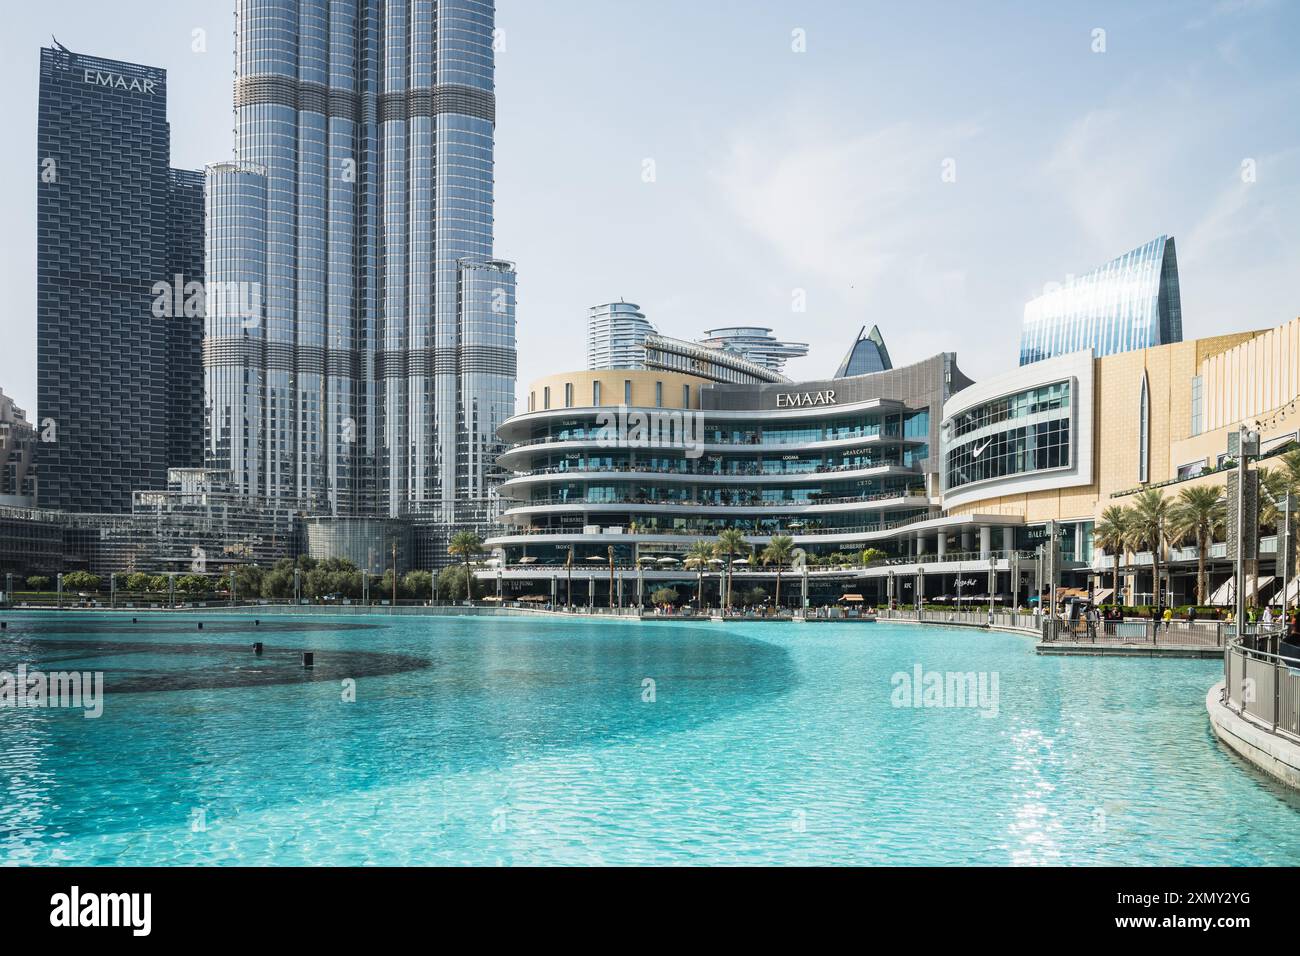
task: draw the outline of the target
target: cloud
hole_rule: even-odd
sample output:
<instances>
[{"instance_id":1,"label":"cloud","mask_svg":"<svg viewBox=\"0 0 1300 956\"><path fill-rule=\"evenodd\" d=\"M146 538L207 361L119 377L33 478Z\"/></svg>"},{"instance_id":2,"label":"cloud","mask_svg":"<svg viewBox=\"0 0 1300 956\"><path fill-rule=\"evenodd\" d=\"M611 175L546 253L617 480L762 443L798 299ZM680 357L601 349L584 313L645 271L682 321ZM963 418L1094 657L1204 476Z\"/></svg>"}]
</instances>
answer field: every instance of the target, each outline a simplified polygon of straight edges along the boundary
<instances>
[{"instance_id":1,"label":"cloud","mask_svg":"<svg viewBox=\"0 0 1300 956\"><path fill-rule=\"evenodd\" d=\"M901 261L926 249L935 237L936 220L945 216L948 185L941 181L941 164L949 157L960 158L961 148L979 133L975 125L937 126L903 123L864 133L846 135L847 126L787 116L773 124L734 131L724 152L712 165L710 178L727 213L764 244L786 267L815 279L827 280L862 297L888 277L893 281L902 272L915 277L917 269Z\"/></svg>"}]
</instances>

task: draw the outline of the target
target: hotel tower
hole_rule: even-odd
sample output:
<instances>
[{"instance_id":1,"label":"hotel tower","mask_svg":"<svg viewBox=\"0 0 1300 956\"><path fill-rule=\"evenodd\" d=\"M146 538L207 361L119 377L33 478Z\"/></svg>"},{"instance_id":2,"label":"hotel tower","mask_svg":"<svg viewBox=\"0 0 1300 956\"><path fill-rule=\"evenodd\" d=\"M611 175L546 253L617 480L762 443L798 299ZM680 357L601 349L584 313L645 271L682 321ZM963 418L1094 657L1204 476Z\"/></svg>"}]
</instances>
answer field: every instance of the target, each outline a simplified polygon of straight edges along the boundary
<instances>
[{"instance_id":1,"label":"hotel tower","mask_svg":"<svg viewBox=\"0 0 1300 956\"><path fill-rule=\"evenodd\" d=\"M493 258L494 4L489 0L238 0L234 160L208 167L209 295L204 362L207 466L228 473L235 491L324 516L427 520L447 527L483 520L496 483L497 429L513 411L516 368L514 268Z\"/></svg>"}]
</instances>

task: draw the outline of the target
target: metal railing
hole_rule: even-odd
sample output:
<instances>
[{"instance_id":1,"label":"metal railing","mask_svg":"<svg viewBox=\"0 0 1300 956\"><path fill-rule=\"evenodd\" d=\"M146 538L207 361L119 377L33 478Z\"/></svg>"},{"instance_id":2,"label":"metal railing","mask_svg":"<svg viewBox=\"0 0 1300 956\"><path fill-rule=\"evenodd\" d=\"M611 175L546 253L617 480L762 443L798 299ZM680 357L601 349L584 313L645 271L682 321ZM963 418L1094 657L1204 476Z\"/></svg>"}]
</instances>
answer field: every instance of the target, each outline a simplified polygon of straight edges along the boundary
<instances>
[{"instance_id":1,"label":"metal railing","mask_svg":"<svg viewBox=\"0 0 1300 956\"><path fill-rule=\"evenodd\" d=\"M1044 643L1095 644L1099 645L1167 647L1225 647L1225 636L1233 633L1233 625L1220 621L1154 620L1137 618L1091 621L1085 619L1071 620L1049 617L1044 620L1042 630Z\"/></svg>"},{"instance_id":2,"label":"metal railing","mask_svg":"<svg viewBox=\"0 0 1300 956\"><path fill-rule=\"evenodd\" d=\"M1230 640L1224 654L1225 706L1239 715L1263 725L1273 733L1295 742L1300 740L1300 660L1279 656L1276 652L1279 646L1280 629L1271 629L1262 633Z\"/></svg>"},{"instance_id":3,"label":"metal railing","mask_svg":"<svg viewBox=\"0 0 1300 956\"><path fill-rule=\"evenodd\" d=\"M919 611L903 609L882 609L877 612L878 619L883 621L896 620L914 621L923 623L956 624L979 627L998 627L1039 633L1041 620L1031 613L995 609L990 613L987 607L979 607L977 602L971 602L971 609L958 610L923 608Z\"/></svg>"}]
</instances>

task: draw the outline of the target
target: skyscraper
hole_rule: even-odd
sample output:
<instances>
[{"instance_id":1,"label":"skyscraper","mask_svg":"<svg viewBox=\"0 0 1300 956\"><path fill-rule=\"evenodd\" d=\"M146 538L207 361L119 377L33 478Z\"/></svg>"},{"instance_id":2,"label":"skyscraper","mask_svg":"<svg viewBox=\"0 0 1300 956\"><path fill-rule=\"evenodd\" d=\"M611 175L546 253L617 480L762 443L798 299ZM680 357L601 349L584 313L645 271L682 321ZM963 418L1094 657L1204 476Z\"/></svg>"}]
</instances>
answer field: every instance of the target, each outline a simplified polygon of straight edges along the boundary
<instances>
[{"instance_id":1,"label":"skyscraper","mask_svg":"<svg viewBox=\"0 0 1300 956\"><path fill-rule=\"evenodd\" d=\"M591 370L599 370L623 368L630 369L645 368L645 342L647 337L656 333L656 329L641 311L638 304L621 301L594 306L588 310L587 347L587 367Z\"/></svg>"},{"instance_id":2,"label":"skyscraper","mask_svg":"<svg viewBox=\"0 0 1300 956\"><path fill-rule=\"evenodd\" d=\"M1074 278L1025 304L1020 351L1020 365L1091 347L1096 357L1182 341L1181 305L1174 238L1162 235L1082 276Z\"/></svg>"},{"instance_id":3,"label":"skyscraper","mask_svg":"<svg viewBox=\"0 0 1300 956\"><path fill-rule=\"evenodd\" d=\"M513 412L516 365L514 268L493 258L494 4L489 0L434 0L415 4L360 0L238 0L235 159L208 169L208 269L221 295L208 307L205 371L207 465L227 472L239 492L331 515L393 517L421 514L448 523L483 511L495 485L496 427Z\"/></svg>"},{"instance_id":4,"label":"skyscraper","mask_svg":"<svg viewBox=\"0 0 1300 956\"><path fill-rule=\"evenodd\" d=\"M37 284L37 448L41 502L45 507L84 512L129 511L133 489L164 486L169 465L195 462L169 460L169 456L193 457L201 416L196 383L200 365L197 309L171 308L184 300L184 290L172 288L180 274L182 286L202 283L201 185L194 175L171 169L166 103L167 79L163 69L76 54L59 45L41 50L38 123Z\"/></svg>"}]
</instances>

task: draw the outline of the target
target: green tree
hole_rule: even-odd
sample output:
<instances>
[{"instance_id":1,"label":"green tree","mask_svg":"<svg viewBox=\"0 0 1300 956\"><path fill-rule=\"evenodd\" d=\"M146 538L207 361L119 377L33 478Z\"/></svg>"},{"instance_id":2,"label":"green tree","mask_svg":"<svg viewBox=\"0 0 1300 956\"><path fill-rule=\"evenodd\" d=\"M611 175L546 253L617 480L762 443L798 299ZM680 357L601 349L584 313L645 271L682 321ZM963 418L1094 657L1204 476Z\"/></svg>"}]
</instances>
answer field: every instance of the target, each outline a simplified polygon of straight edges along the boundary
<instances>
[{"instance_id":1,"label":"green tree","mask_svg":"<svg viewBox=\"0 0 1300 956\"><path fill-rule=\"evenodd\" d=\"M702 611L702 587L703 573L714 556L714 547L711 542L701 539L697 539L690 546L686 554L685 565L697 571L697 611Z\"/></svg>"},{"instance_id":2,"label":"green tree","mask_svg":"<svg viewBox=\"0 0 1300 956\"><path fill-rule=\"evenodd\" d=\"M294 589L294 577L291 561L288 567L283 566L282 562L278 562L271 570L263 575L261 583L261 596L270 599L284 599L292 596Z\"/></svg>"},{"instance_id":3,"label":"green tree","mask_svg":"<svg viewBox=\"0 0 1300 956\"><path fill-rule=\"evenodd\" d=\"M68 573L63 576L63 583L65 590L83 591L98 591L102 580L98 575L81 570Z\"/></svg>"},{"instance_id":4,"label":"green tree","mask_svg":"<svg viewBox=\"0 0 1300 956\"><path fill-rule=\"evenodd\" d=\"M42 575L33 575L26 578L26 583L29 590L38 592L49 590L51 583L50 577Z\"/></svg>"},{"instance_id":5,"label":"green tree","mask_svg":"<svg viewBox=\"0 0 1300 956\"><path fill-rule=\"evenodd\" d=\"M1210 548L1216 536L1223 533L1226 523L1226 508L1221 489L1216 486L1199 486L1185 488L1180 492L1170 511L1171 536L1174 541L1193 541L1197 549L1198 566L1197 571L1197 602L1203 605L1208 601L1206 566Z\"/></svg>"},{"instance_id":6,"label":"green tree","mask_svg":"<svg viewBox=\"0 0 1300 956\"><path fill-rule=\"evenodd\" d=\"M447 566L439 571L437 579L437 592L439 599L453 601L463 600L468 592L467 584L468 576L467 569L461 564Z\"/></svg>"},{"instance_id":7,"label":"green tree","mask_svg":"<svg viewBox=\"0 0 1300 956\"><path fill-rule=\"evenodd\" d=\"M862 551L858 559L863 566L868 566L876 562L885 560L888 556L883 550L868 547Z\"/></svg>"},{"instance_id":8,"label":"green tree","mask_svg":"<svg viewBox=\"0 0 1300 956\"><path fill-rule=\"evenodd\" d=\"M161 593L166 593L169 591L170 581L169 576L165 574L157 574L150 577L148 590Z\"/></svg>"},{"instance_id":9,"label":"green tree","mask_svg":"<svg viewBox=\"0 0 1300 956\"><path fill-rule=\"evenodd\" d=\"M450 555L461 557L466 571L468 592L468 598L472 603L473 597L473 578L469 571L471 560L483 552L483 541L476 533L466 530L455 532L450 541L448 549Z\"/></svg>"},{"instance_id":10,"label":"green tree","mask_svg":"<svg viewBox=\"0 0 1300 956\"><path fill-rule=\"evenodd\" d=\"M732 591L733 561L737 556L749 553L750 549L742 531L733 527L722 531L718 536L715 546L715 553L720 557L725 557L726 575L726 592L723 607L730 610L732 606Z\"/></svg>"},{"instance_id":11,"label":"green tree","mask_svg":"<svg viewBox=\"0 0 1300 956\"><path fill-rule=\"evenodd\" d=\"M204 574L187 574L177 578L176 583L177 590L192 594L206 593L211 589L212 583Z\"/></svg>"},{"instance_id":12,"label":"green tree","mask_svg":"<svg viewBox=\"0 0 1300 956\"><path fill-rule=\"evenodd\" d=\"M237 596L242 597L256 596L261 594L264 575L263 569L255 565L239 565L234 570L235 590Z\"/></svg>"},{"instance_id":13,"label":"green tree","mask_svg":"<svg viewBox=\"0 0 1300 956\"><path fill-rule=\"evenodd\" d=\"M761 560L764 565L775 565L776 569L775 590L775 605L780 608L780 593L782 569L790 564L794 551L794 541L791 536L778 534L772 537L761 553Z\"/></svg>"},{"instance_id":14,"label":"green tree","mask_svg":"<svg viewBox=\"0 0 1300 956\"><path fill-rule=\"evenodd\" d=\"M129 575L125 582L125 588L130 592L138 593L148 590L150 582L150 576L142 572L134 572Z\"/></svg>"},{"instance_id":15,"label":"green tree","mask_svg":"<svg viewBox=\"0 0 1300 956\"><path fill-rule=\"evenodd\" d=\"M652 592L651 597L652 604L661 605L665 604L676 605L679 599L679 594L676 589L669 587L661 587Z\"/></svg>"},{"instance_id":16,"label":"green tree","mask_svg":"<svg viewBox=\"0 0 1300 956\"><path fill-rule=\"evenodd\" d=\"M427 600L432 598L433 584L433 576L431 572L426 570L413 570L406 573L402 579L402 586L408 596L414 598Z\"/></svg>"},{"instance_id":17,"label":"green tree","mask_svg":"<svg viewBox=\"0 0 1300 956\"><path fill-rule=\"evenodd\" d=\"M1094 543L1113 556L1113 584L1114 598L1117 604L1123 603L1120 593L1119 579L1121 556L1125 554L1129 537L1130 512L1124 506L1112 505L1103 510L1100 521L1094 527Z\"/></svg>"},{"instance_id":18,"label":"green tree","mask_svg":"<svg viewBox=\"0 0 1300 956\"><path fill-rule=\"evenodd\" d=\"M1170 541L1170 501L1160 489L1150 488L1141 492L1135 497L1131 515L1131 521L1128 538L1128 547L1136 551L1146 547L1150 549L1153 580L1153 602L1160 607L1159 586L1159 574L1162 548Z\"/></svg>"}]
</instances>

